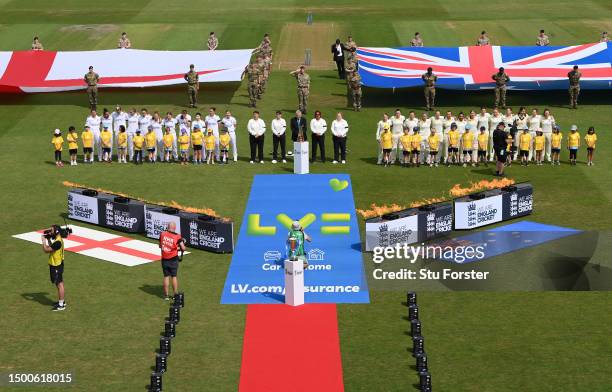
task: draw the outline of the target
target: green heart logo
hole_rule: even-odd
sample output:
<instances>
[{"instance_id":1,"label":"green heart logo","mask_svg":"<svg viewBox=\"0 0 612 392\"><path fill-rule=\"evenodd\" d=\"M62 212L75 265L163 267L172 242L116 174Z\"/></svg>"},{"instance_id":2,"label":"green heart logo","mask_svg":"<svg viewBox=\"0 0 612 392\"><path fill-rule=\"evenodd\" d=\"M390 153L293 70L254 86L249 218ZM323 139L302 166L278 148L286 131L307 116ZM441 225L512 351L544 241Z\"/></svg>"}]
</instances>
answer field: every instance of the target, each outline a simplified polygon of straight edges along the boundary
<instances>
[{"instance_id":1,"label":"green heart logo","mask_svg":"<svg viewBox=\"0 0 612 392\"><path fill-rule=\"evenodd\" d=\"M334 191L337 192L341 191L347 188L349 184L347 180L342 181L336 178L334 178L329 181L329 184Z\"/></svg>"}]
</instances>

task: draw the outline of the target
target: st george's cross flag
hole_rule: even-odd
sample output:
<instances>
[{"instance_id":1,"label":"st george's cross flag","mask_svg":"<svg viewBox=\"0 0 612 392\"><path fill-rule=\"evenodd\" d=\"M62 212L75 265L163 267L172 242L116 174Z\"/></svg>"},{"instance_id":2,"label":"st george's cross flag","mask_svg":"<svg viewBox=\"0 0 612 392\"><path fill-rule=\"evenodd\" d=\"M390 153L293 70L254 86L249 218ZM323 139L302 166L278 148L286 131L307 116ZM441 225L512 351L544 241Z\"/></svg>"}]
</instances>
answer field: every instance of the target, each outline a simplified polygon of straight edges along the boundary
<instances>
[{"instance_id":1,"label":"st george's cross flag","mask_svg":"<svg viewBox=\"0 0 612 392\"><path fill-rule=\"evenodd\" d=\"M242 73L250 60L252 49L207 51L163 51L128 49L114 49L95 51L18 51L0 52L0 93L27 93L63 91L85 89L84 76L90 66L94 66L94 70L100 77L98 87L144 87L169 85L185 83L184 74L189 71L189 65L194 63L200 82L233 82L240 81Z\"/></svg>"},{"instance_id":2,"label":"st george's cross flag","mask_svg":"<svg viewBox=\"0 0 612 392\"><path fill-rule=\"evenodd\" d=\"M64 241L65 251L72 252L102 260L126 266L134 266L161 260L161 252L158 244L125 237L110 233L75 225L69 225L73 232ZM13 237L19 239L40 244L43 230L39 230L15 235Z\"/></svg>"},{"instance_id":3,"label":"st george's cross flag","mask_svg":"<svg viewBox=\"0 0 612 392\"><path fill-rule=\"evenodd\" d=\"M568 89L568 72L577 64L582 75L581 87L585 89L612 89L612 43L592 43L573 46L528 46L524 47L484 46L455 47L451 48L431 47L378 48L368 47L360 47L357 52L358 56L359 72L363 84L370 87L393 88L423 86L421 76L430 66L438 77L437 87L449 89L459 89L472 90L494 88L494 83L491 77L500 67L504 67L511 80L507 87L514 89L536 90Z\"/></svg>"}]
</instances>

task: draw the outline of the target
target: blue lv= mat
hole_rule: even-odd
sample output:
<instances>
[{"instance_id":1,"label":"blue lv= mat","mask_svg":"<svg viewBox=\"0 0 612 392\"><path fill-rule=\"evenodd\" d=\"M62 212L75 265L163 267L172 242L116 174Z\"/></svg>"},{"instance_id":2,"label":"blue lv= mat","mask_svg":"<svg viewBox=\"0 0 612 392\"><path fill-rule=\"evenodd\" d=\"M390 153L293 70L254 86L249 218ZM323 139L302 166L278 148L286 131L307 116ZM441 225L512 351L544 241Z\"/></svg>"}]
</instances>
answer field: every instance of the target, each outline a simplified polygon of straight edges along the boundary
<instances>
[{"instance_id":1,"label":"blue lv= mat","mask_svg":"<svg viewBox=\"0 0 612 392\"><path fill-rule=\"evenodd\" d=\"M305 302L310 303L369 303L369 297L362 259L361 246L350 178L347 174L321 174L299 175L290 174L286 175L255 175L237 242L222 294L221 304L284 303L284 278L283 263L286 257L286 240L292 220L299 220L307 233L312 239L311 243L306 242L305 249L309 265L305 272Z\"/></svg>"}]
</instances>

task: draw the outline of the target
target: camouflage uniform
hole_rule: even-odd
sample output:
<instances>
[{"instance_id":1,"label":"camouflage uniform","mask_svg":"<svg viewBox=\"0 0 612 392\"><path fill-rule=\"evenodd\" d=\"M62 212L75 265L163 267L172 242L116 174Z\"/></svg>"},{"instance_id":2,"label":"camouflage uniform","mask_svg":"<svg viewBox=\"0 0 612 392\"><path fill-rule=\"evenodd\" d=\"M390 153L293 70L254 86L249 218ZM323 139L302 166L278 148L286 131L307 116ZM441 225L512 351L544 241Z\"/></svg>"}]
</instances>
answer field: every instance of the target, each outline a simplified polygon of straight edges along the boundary
<instances>
[{"instance_id":1,"label":"camouflage uniform","mask_svg":"<svg viewBox=\"0 0 612 392\"><path fill-rule=\"evenodd\" d=\"M422 75L422 79L424 82L424 93L426 105L427 110L431 110L435 105L435 96L436 92L435 88L435 84L437 80L437 76L434 74L425 73Z\"/></svg>"},{"instance_id":2,"label":"camouflage uniform","mask_svg":"<svg viewBox=\"0 0 612 392\"><path fill-rule=\"evenodd\" d=\"M32 44L31 49L34 50L44 50L42 43L39 40L38 42L34 41Z\"/></svg>"},{"instance_id":3,"label":"camouflage uniform","mask_svg":"<svg viewBox=\"0 0 612 392\"><path fill-rule=\"evenodd\" d=\"M189 107L196 107L199 87L199 75L194 69L190 69L190 71L184 75L184 78L187 82L187 90L189 101Z\"/></svg>"},{"instance_id":4,"label":"camouflage uniform","mask_svg":"<svg viewBox=\"0 0 612 392\"><path fill-rule=\"evenodd\" d=\"M124 49L131 48L131 43L129 39L130 38L124 37L126 38L120 37L118 43L118 48Z\"/></svg>"},{"instance_id":5,"label":"camouflage uniform","mask_svg":"<svg viewBox=\"0 0 612 392\"><path fill-rule=\"evenodd\" d=\"M414 37L410 42L411 46L414 47L422 47L424 46L423 41L420 37Z\"/></svg>"},{"instance_id":6,"label":"camouflage uniform","mask_svg":"<svg viewBox=\"0 0 612 392\"><path fill-rule=\"evenodd\" d=\"M350 67L355 69L353 70L357 71L358 69L358 62L356 52L352 50L349 50L346 55L346 65L345 70Z\"/></svg>"},{"instance_id":7,"label":"camouflage uniform","mask_svg":"<svg viewBox=\"0 0 612 392\"><path fill-rule=\"evenodd\" d=\"M570 105L573 109L577 107L577 101L580 91L580 79L582 75L580 71L576 70L573 70L568 73L569 85Z\"/></svg>"},{"instance_id":8,"label":"camouflage uniform","mask_svg":"<svg viewBox=\"0 0 612 392\"><path fill-rule=\"evenodd\" d=\"M486 46L490 45L490 41L488 37L486 36L480 36L477 41L477 46Z\"/></svg>"},{"instance_id":9,"label":"camouflage uniform","mask_svg":"<svg viewBox=\"0 0 612 392\"><path fill-rule=\"evenodd\" d=\"M98 94L97 86L99 79L99 75L92 70L91 70L86 74L84 76L84 80L87 85L87 92L91 109L95 111L97 104L97 92Z\"/></svg>"},{"instance_id":10,"label":"camouflage uniform","mask_svg":"<svg viewBox=\"0 0 612 392\"><path fill-rule=\"evenodd\" d=\"M290 74L295 77L297 81L297 86L298 104L299 108L305 115L307 112L307 108L310 85L310 76L305 72L301 73L297 71L294 71Z\"/></svg>"},{"instance_id":11,"label":"camouflage uniform","mask_svg":"<svg viewBox=\"0 0 612 392\"><path fill-rule=\"evenodd\" d=\"M258 69L256 64L252 63L247 66L244 72L246 73L248 80L248 85L247 85L250 103L250 107L256 107L256 103L258 90L257 80L258 82Z\"/></svg>"},{"instance_id":12,"label":"camouflage uniform","mask_svg":"<svg viewBox=\"0 0 612 392\"><path fill-rule=\"evenodd\" d=\"M353 106L355 111L360 111L361 107L361 99L362 95L361 82L361 78L359 73L355 72L351 74L351 78L347 80L350 87Z\"/></svg>"},{"instance_id":13,"label":"camouflage uniform","mask_svg":"<svg viewBox=\"0 0 612 392\"><path fill-rule=\"evenodd\" d=\"M497 72L496 74L492 75L492 79L496 82L495 91L495 103L494 107L496 108L501 107L506 107L506 89L507 89L506 85L510 80L509 76L504 72Z\"/></svg>"},{"instance_id":14,"label":"camouflage uniform","mask_svg":"<svg viewBox=\"0 0 612 392\"><path fill-rule=\"evenodd\" d=\"M218 41L217 37L213 35L214 36L209 36L208 40L207 41L207 46L209 50L216 50L216 49L218 46Z\"/></svg>"},{"instance_id":15,"label":"camouflage uniform","mask_svg":"<svg viewBox=\"0 0 612 392\"><path fill-rule=\"evenodd\" d=\"M263 93L265 89L265 63L262 57L258 57L256 62L255 65L257 68L257 74L258 78L257 83L257 99L261 99Z\"/></svg>"},{"instance_id":16,"label":"camouflage uniform","mask_svg":"<svg viewBox=\"0 0 612 392\"><path fill-rule=\"evenodd\" d=\"M550 44L549 37L545 34L541 34L543 35L538 35L536 41L536 46L547 46Z\"/></svg>"}]
</instances>

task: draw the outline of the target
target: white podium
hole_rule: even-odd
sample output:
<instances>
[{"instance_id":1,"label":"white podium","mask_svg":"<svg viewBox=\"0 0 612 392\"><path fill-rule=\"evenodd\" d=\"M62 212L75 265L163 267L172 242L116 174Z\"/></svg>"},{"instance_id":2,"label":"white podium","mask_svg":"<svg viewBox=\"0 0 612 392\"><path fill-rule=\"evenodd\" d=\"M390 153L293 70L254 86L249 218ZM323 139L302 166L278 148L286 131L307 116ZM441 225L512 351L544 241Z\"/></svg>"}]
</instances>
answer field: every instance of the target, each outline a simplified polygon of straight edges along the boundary
<instances>
[{"instance_id":1,"label":"white podium","mask_svg":"<svg viewBox=\"0 0 612 392\"><path fill-rule=\"evenodd\" d=\"M309 174L309 146L308 142L294 142L293 158L294 160L294 174Z\"/></svg>"},{"instance_id":2,"label":"white podium","mask_svg":"<svg viewBox=\"0 0 612 392\"><path fill-rule=\"evenodd\" d=\"M285 284L285 304L292 306L304 305L304 261L299 259L294 261L288 260L284 260Z\"/></svg>"}]
</instances>

